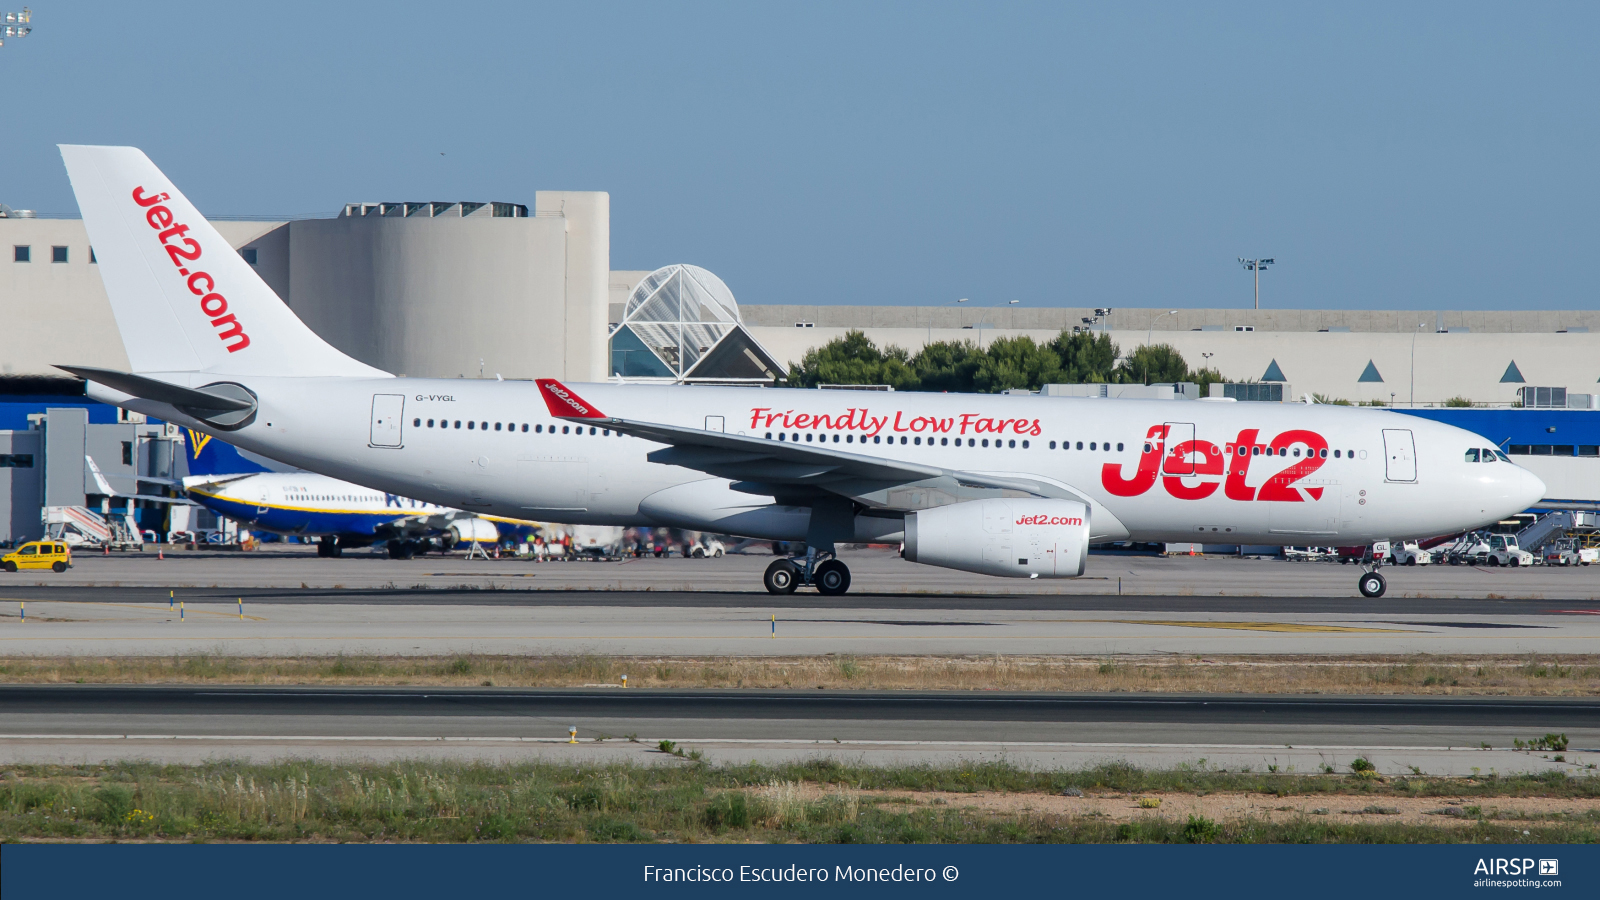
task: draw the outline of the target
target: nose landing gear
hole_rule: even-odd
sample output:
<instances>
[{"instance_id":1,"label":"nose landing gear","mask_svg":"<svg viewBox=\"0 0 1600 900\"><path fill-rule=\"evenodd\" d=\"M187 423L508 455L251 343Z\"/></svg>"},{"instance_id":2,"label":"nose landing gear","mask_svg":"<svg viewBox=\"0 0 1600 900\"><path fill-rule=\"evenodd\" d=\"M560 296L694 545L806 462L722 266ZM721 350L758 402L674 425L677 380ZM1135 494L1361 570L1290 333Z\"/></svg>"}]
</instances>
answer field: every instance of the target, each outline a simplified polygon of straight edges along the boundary
<instances>
[{"instance_id":1,"label":"nose landing gear","mask_svg":"<svg viewBox=\"0 0 1600 900\"><path fill-rule=\"evenodd\" d=\"M1386 581L1380 573L1374 570L1365 572L1361 577L1358 584L1359 590L1363 597L1376 598L1383 596L1386 590Z\"/></svg>"}]
</instances>

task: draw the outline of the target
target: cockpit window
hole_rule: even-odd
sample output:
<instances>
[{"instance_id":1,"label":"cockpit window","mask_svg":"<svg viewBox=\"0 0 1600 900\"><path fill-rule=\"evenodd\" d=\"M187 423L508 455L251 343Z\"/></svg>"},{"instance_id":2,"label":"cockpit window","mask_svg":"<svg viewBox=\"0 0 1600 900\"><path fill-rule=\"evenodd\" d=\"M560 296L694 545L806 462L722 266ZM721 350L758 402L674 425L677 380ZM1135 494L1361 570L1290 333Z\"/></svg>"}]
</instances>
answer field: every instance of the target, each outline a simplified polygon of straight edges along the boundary
<instances>
[{"instance_id":1,"label":"cockpit window","mask_svg":"<svg viewBox=\"0 0 1600 900\"><path fill-rule=\"evenodd\" d=\"M1503 452L1495 449L1494 454L1501 460L1510 463L1509 457Z\"/></svg>"},{"instance_id":2,"label":"cockpit window","mask_svg":"<svg viewBox=\"0 0 1600 900\"><path fill-rule=\"evenodd\" d=\"M1471 448L1465 451L1465 461L1470 462L1480 462L1480 451L1476 448Z\"/></svg>"}]
</instances>

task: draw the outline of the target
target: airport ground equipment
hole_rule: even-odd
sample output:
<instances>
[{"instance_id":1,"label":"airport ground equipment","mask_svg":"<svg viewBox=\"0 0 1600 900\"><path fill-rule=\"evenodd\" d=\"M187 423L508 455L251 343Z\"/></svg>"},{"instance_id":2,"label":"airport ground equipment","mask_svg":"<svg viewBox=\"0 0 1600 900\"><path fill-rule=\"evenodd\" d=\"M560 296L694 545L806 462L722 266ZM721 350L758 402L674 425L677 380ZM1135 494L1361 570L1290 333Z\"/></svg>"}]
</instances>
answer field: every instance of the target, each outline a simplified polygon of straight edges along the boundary
<instances>
[{"instance_id":1,"label":"airport ground equipment","mask_svg":"<svg viewBox=\"0 0 1600 900\"><path fill-rule=\"evenodd\" d=\"M42 509L46 536L72 545L119 550L142 550L144 545L143 536L129 515L103 515L83 506L55 506Z\"/></svg>"},{"instance_id":2,"label":"airport ground equipment","mask_svg":"<svg viewBox=\"0 0 1600 900\"><path fill-rule=\"evenodd\" d=\"M1536 553L1549 544L1575 533L1600 533L1600 513L1584 510L1556 510L1542 515L1518 532L1515 536L1519 547Z\"/></svg>"},{"instance_id":3,"label":"airport ground equipment","mask_svg":"<svg viewBox=\"0 0 1600 900\"><path fill-rule=\"evenodd\" d=\"M1483 561L1490 566L1504 566L1513 567L1534 565L1534 554L1519 548L1516 535L1490 535L1487 542L1488 548Z\"/></svg>"},{"instance_id":4,"label":"airport ground equipment","mask_svg":"<svg viewBox=\"0 0 1600 900\"><path fill-rule=\"evenodd\" d=\"M1397 544L1392 552L1395 564L1411 566L1428 565L1433 562L1432 554L1428 550L1420 548L1416 541L1407 541Z\"/></svg>"}]
</instances>

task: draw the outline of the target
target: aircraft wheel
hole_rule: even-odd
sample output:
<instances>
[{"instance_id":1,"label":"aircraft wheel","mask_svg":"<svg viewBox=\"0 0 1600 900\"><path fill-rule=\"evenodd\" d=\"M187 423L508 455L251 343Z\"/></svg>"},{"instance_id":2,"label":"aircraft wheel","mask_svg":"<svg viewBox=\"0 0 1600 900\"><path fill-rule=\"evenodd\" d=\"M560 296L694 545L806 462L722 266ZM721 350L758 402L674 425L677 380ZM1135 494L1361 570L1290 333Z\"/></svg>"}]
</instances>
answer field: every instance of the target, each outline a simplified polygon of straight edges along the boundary
<instances>
[{"instance_id":1,"label":"aircraft wheel","mask_svg":"<svg viewBox=\"0 0 1600 900\"><path fill-rule=\"evenodd\" d=\"M67 567L64 562L56 561L58 562L53 563L51 569L56 573L61 573L65 572Z\"/></svg>"},{"instance_id":2,"label":"aircraft wheel","mask_svg":"<svg viewBox=\"0 0 1600 900\"><path fill-rule=\"evenodd\" d=\"M1381 574L1374 572L1363 574L1358 585L1361 595L1370 598L1377 598L1384 595L1386 588L1386 581Z\"/></svg>"},{"instance_id":3,"label":"aircraft wheel","mask_svg":"<svg viewBox=\"0 0 1600 900\"><path fill-rule=\"evenodd\" d=\"M770 564L764 573L763 580L766 589L773 594L793 594L800 583L800 572L798 567L787 559L779 559Z\"/></svg>"},{"instance_id":4,"label":"aircraft wheel","mask_svg":"<svg viewBox=\"0 0 1600 900\"><path fill-rule=\"evenodd\" d=\"M851 578L848 566L836 559L829 559L817 566L813 574L813 582L821 594L828 596L837 596L845 594L850 586Z\"/></svg>"}]
</instances>

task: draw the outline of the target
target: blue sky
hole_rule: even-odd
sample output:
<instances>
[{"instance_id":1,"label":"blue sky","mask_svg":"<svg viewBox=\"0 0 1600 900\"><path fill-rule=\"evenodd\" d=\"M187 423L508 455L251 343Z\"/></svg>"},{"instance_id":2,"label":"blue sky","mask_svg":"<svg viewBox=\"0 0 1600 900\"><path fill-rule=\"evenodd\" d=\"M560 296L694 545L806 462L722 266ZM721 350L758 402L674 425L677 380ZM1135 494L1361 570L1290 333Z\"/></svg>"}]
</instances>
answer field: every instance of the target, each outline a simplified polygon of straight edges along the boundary
<instances>
[{"instance_id":1,"label":"blue sky","mask_svg":"<svg viewBox=\"0 0 1600 900\"><path fill-rule=\"evenodd\" d=\"M614 269L690 262L717 271L743 303L937 304L968 296L973 305L1239 307L1251 304L1249 277L1234 258L1273 255L1280 264L1263 275L1263 306L1286 308L1555 309L1595 305L1598 26L1600 6L1573 3L1103 4L792 3L94 4L36 0L33 34L0 47L0 202L53 215L77 214L54 143L127 143L143 147L208 215L329 215L355 200L532 200L536 189L609 190Z\"/></svg>"}]
</instances>

